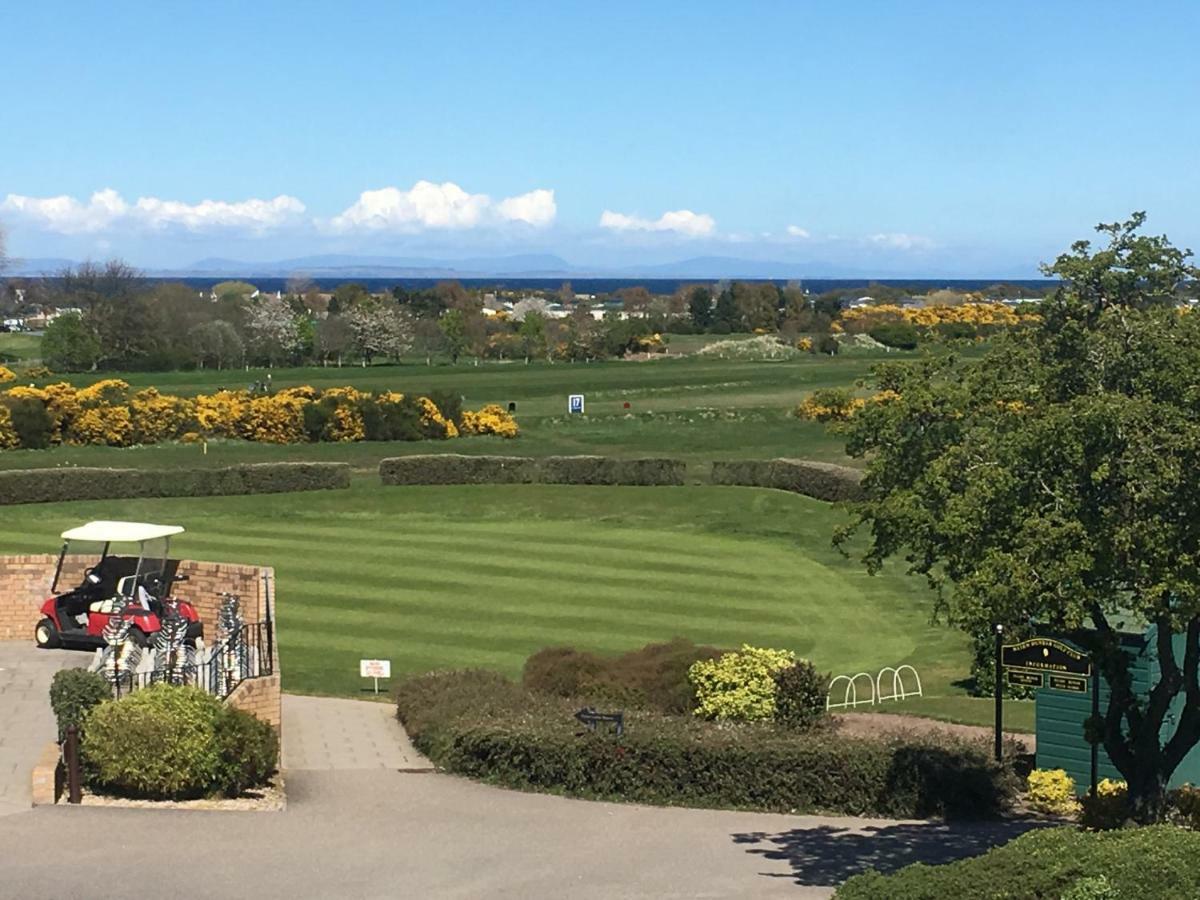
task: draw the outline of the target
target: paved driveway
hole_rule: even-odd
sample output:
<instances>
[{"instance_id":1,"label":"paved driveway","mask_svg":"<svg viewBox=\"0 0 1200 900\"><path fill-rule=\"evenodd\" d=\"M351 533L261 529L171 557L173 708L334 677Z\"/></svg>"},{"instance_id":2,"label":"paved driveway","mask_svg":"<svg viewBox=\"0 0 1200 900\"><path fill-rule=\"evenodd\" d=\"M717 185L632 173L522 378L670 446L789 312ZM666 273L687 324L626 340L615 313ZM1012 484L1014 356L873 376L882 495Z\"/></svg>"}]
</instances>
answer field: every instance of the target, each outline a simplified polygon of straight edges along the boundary
<instances>
[{"instance_id":1,"label":"paved driveway","mask_svg":"<svg viewBox=\"0 0 1200 900\"><path fill-rule=\"evenodd\" d=\"M56 725L49 706L48 690L53 673L61 668L86 665L89 660L88 654L59 650L39 650L30 642L0 641L0 816L30 810L30 785L31 769L43 745L56 737Z\"/></svg>"}]
</instances>

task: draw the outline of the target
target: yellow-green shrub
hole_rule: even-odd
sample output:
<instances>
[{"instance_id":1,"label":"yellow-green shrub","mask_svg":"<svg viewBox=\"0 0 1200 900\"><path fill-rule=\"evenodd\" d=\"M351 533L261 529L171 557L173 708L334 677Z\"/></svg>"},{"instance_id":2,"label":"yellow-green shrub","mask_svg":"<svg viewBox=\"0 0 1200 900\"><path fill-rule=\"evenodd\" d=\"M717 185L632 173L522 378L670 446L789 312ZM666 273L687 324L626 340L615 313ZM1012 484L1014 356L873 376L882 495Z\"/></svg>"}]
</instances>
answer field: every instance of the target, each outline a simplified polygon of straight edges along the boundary
<instances>
[{"instance_id":1,"label":"yellow-green shrub","mask_svg":"<svg viewBox=\"0 0 1200 900\"><path fill-rule=\"evenodd\" d=\"M512 439L518 435L519 429L514 417L500 406L496 404L488 404L477 412L469 411L463 411L460 432L464 434L485 435L490 434Z\"/></svg>"},{"instance_id":2,"label":"yellow-green shrub","mask_svg":"<svg viewBox=\"0 0 1200 900\"><path fill-rule=\"evenodd\" d=\"M130 410L123 406L100 406L93 408L85 409L75 421L68 439L74 443L116 446L127 446L132 443L134 432Z\"/></svg>"},{"instance_id":3,"label":"yellow-green shrub","mask_svg":"<svg viewBox=\"0 0 1200 900\"><path fill-rule=\"evenodd\" d=\"M727 653L715 660L701 660L692 665L688 673L697 695L696 715L711 719L749 721L768 720L774 717L776 709L775 701L777 688L774 673L795 664L796 658L791 651L759 648L744 644L740 651Z\"/></svg>"},{"instance_id":4,"label":"yellow-green shrub","mask_svg":"<svg viewBox=\"0 0 1200 900\"><path fill-rule=\"evenodd\" d=\"M0 449L14 449L20 447L20 438L13 426L11 413L7 406L0 404Z\"/></svg>"},{"instance_id":5,"label":"yellow-green shrub","mask_svg":"<svg viewBox=\"0 0 1200 900\"><path fill-rule=\"evenodd\" d=\"M1080 799L1081 812L1080 823L1087 829L1106 830L1120 827L1127 818L1127 785L1124 781L1105 778L1099 781L1095 797L1088 793Z\"/></svg>"},{"instance_id":6,"label":"yellow-green shrub","mask_svg":"<svg viewBox=\"0 0 1200 900\"><path fill-rule=\"evenodd\" d=\"M1030 807L1039 811L1059 815L1073 814L1078 808L1074 780L1062 769L1035 769L1028 774L1026 800Z\"/></svg>"},{"instance_id":7,"label":"yellow-green shrub","mask_svg":"<svg viewBox=\"0 0 1200 900\"><path fill-rule=\"evenodd\" d=\"M0 383L4 383L15 380L16 377L12 370L5 366L0 365Z\"/></svg>"}]
</instances>

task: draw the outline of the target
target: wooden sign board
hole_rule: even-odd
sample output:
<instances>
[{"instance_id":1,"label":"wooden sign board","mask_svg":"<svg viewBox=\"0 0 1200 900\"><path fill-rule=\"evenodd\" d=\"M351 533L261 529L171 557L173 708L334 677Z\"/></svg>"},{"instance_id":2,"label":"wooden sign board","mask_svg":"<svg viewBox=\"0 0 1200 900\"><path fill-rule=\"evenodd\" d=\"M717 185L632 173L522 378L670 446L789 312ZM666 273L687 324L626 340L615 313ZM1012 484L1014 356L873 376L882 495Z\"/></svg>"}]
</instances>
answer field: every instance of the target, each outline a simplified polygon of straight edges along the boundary
<instances>
[{"instance_id":1,"label":"wooden sign board","mask_svg":"<svg viewBox=\"0 0 1200 900\"><path fill-rule=\"evenodd\" d=\"M1092 668L1089 656L1062 641L1044 637L1036 637L1013 645L1006 645L1001 648L1001 662L1005 669L1032 672L1039 672L1087 677L1091 675Z\"/></svg>"}]
</instances>

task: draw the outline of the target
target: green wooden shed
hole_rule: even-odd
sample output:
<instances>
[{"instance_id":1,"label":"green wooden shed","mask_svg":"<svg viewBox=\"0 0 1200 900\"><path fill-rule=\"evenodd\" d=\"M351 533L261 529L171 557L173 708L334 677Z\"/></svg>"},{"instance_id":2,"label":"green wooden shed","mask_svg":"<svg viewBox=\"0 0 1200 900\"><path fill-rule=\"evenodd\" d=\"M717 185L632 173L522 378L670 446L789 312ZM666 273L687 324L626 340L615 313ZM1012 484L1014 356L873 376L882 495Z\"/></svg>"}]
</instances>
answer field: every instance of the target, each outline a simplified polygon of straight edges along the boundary
<instances>
[{"instance_id":1,"label":"green wooden shed","mask_svg":"<svg viewBox=\"0 0 1200 900\"><path fill-rule=\"evenodd\" d=\"M1066 691L1045 686L1036 691L1036 713L1037 767L1043 769L1063 769L1073 778L1080 795L1089 789L1091 770L1091 745L1084 739L1084 724L1091 714L1093 680L1089 678L1086 692ZM1145 698L1159 677L1156 646L1151 628L1141 631L1124 631L1121 635L1122 645L1130 656L1134 688L1139 698ZM1200 745L1188 754L1173 775L1170 786L1176 787L1186 783L1200 784ZM1101 745L1098 755L1098 778L1124 779ZM1164 724L1164 737L1169 737L1184 699L1178 697ZM1100 677L1100 706L1102 713L1107 707L1109 691L1107 680ZM1175 652L1178 659L1183 658L1184 636L1175 637ZM1059 635L1058 640L1082 652L1079 644Z\"/></svg>"}]
</instances>

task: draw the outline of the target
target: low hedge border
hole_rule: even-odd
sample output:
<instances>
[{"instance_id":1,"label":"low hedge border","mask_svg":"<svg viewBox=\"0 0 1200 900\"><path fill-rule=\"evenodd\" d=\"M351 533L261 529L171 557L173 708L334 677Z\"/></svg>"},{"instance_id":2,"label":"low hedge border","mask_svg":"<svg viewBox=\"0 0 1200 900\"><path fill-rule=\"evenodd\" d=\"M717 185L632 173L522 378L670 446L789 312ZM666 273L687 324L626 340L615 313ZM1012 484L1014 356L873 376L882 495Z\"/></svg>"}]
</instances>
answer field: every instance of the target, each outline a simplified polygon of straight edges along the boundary
<instances>
[{"instance_id":1,"label":"low hedge border","mask_svg":"<svg viewBox=\"0 0 1200 900\"><path fill-rule=\"evenodd\" d=\"M861 482L862 474L854 469L829 463L792 459L717 461L712 464L711 479L713 484L773 488L802 494L820 500L832 502L858 500L862 498Z\"/></svg>"},{"instance_id":2,"label":"low hedge border","mask_svg":"<svg viewBox=\"0 0 1200 900\"><path fill-rule=\"evenodd\" d=\"M167 497L191 497L345 489L350 487L350 465L345 463L280 462L245 464L221 468L173 469L156 470L73 467L0 471L0 505L85 500Z\"/></svg>"},{"instance_id":3,"label":"low hedge border","mask_svg":"<svg viewBox=\"0 0 1200 900\"><path fill-rule=\"evenodd\" d=\"M790 813L826 813L902 817L954 816L983 817L998 815L1010 805L1017 786L1010 767L994 764L986 746L945 735L880 739L845 737L824 729L798 734L762 723L733 726L690 718L627 710L624 736L583 730L572 717L580 702L532 693L492 672L434 673L405 681L397 689L398 715L417 748L445 770L513 788L566 794L584 798L712 808L731 808Z\"/></svg>"},{"instance_id":4,"label":"low hedge border","mask_svg":"<svg viewBox=\"0 0 1200 900\"><path fill-rule=\"evenodd\" d=\"M379 470L383 485L507 484L524 483L659 486L678 486L684 483L686 464L681 460L665 458L618 459L597 456L553 456L543 457L475 456L455 454L423 454L382 459Z\"/></svg>"},{"instance_id":5,"label":"low hedge border","mask_svg":"<svg viewBox=\"0 0 1200 900\"><path fill-rule=\"evenodd\" d=\"M949 897L1024 898L1063 898L1067 900L1101 900L1105 898L1137 898L1141 900L1168 900L1200 896L1200 866L1195 865L1200 852L1200 834L1170 825L1096 833L1070 828L1040 829L976 857L941 865L912 864L889 875L873 871L850 878L836 891L836 900L938 900Z\"/></svg>"}]
</instances>

